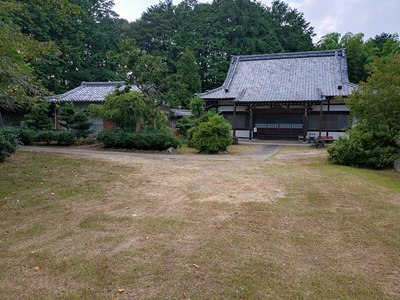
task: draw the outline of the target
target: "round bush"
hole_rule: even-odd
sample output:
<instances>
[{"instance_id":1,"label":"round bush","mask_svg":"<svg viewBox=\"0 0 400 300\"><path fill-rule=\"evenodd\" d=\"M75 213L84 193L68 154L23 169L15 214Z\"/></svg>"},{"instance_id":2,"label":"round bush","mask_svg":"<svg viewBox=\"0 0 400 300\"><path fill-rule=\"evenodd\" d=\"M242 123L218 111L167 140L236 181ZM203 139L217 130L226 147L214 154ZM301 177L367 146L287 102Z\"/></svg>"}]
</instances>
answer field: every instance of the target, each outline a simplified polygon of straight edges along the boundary
<instances>
[{"instance_id":1,"label":"round bush","mask_svg":"<svg viewBox=\"0 0 400 300\"><path fill-rule=\"evenodd\" d=\"M215 114L209 117L207 121L201 122L198 125L193 131L191 143L196 149L203 153L217 153L222 151L226 151L228 146L232 144L231 125L223 116Z\"/></svg>"},{"instance_id":2,"label":"round bush","mask_svg":"<svg viewBox=\"0 0 400 300\"><path fill-rule=\"evenodd\" d=\"M329 160L334 163L343 165L373 168L380 169L393 166L394 160L399 156L399 149L396 144L394 139L388 133L381 131L367 131L355 128L351 131L350 138L341 138L328 148Z\"/></svg>"},{"instance_id":3,"label":"round bush","mask_svg":"<svg viewBox=\"0 0 400 300\"><path fill-rule=\"evenodd\" d=\"M0 162L4 162L7 157L8 157L16 151L18 145L18 141L17 136L14 131L4 129L0 129Z\"/></svg>"}]
</instances>

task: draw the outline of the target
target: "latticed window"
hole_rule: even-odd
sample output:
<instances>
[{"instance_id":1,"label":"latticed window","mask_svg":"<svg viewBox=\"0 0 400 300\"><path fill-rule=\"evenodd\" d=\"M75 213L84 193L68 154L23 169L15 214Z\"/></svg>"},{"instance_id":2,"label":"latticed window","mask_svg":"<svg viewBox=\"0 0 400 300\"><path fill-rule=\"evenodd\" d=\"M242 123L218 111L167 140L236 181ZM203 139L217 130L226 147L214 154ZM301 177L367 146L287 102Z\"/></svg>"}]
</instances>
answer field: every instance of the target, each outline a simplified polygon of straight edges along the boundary
<instances>
[{"instance_id":1,"label":"latticed window","mask_svg":"<svg viewBox=\"0 0 400 300\"><path fill-rule=\"evenodd\" d=\"M350 116L341 114L342 115L329 114L331 115L323 115L322 118L321 129L326 130L344 130L348 129L349 125L349 117ZM320 116L318 115L310 115L309 118L308 125L308 129L314 130L318 130L320 126L319 124L320 120Z\"/></svg>"}]
</instances>

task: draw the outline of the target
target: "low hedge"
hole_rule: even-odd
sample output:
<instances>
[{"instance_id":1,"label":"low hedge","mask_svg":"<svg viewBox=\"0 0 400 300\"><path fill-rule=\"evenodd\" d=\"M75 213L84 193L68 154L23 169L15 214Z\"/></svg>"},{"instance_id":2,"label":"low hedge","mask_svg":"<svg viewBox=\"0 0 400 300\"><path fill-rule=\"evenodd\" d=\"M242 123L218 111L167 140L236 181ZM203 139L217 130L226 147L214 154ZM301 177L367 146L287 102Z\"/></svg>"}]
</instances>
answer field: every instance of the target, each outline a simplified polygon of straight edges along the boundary
<instances>
[{"instance_id":1,"label":"low hedge","mask_svg":"<svg viewBox=\"0 0 400 300\"><path fill-rule=\"evenodd\" d=\"M172 147L178 148L181 144L178 138L173 134L171 130L167 128L168 129L154 130L145 130L139 133L123 131L114 132L105 130L101 132L97 135L97 139L107 148L135 149L146 150L157 150L162 151Z\"/></svg>"},{"instance_id":2,"label":"low hedge","mask_svg":"<svg viewBox=\"0 0 400 300\"><path fill-rule=\"evenodd\" d=\"M44 130L36 131L31 129L25 128L21 128L14 130L20 142L24 145L30 145L34 143L43 143L48 144L56 142L60 145L71 145L75 143L76 139L76 135L74 131L66 130Z\"/></svg>"},{"instance_id":3,"label":"low hedge","mask_svg":"<svg viewBox=\"0 0 400 300\"><path fill-rule=\"evenodd\" d=\"M14 130L0 129L0 163L5 161L5 159L15 152L18 146L18 140L17 135Z\"/></svg>"}]
</instances>

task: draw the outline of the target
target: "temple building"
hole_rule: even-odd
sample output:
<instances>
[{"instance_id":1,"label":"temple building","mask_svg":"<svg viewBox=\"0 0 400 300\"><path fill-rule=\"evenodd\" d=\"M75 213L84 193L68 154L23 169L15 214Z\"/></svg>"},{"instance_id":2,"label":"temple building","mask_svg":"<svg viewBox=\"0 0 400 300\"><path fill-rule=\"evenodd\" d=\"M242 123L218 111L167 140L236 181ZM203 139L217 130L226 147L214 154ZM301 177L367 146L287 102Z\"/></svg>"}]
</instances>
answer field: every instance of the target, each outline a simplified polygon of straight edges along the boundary
<instances>
[{"instance_id":1,"label":"temple building","mask_svg":"<svg viewBox=\"0 0 400 300\"><path fill-rule=\"evenodd\" d=\"M349 126L349 110L344 101L356 86L349 82L345 49L336 50L237 56L233 56L226 79L222 86L198 95L205 100L207 107L214 107L231 122L234 136L242 138L275 139L289 139L308 138L312 136L331 136L335 139L345 134Z\"/></svg>"}]
</instances>

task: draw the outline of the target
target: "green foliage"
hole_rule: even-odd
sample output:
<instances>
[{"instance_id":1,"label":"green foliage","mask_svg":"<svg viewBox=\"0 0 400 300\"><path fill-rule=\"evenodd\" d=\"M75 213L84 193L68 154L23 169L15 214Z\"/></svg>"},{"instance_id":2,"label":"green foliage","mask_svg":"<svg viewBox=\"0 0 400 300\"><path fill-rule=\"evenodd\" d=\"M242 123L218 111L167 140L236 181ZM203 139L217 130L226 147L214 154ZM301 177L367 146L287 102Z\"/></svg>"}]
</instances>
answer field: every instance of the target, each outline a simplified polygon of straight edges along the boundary
<instances>
[{"instance_id":1,"label":"green foliage","mask_svg":"<svg viewBox=\"0 0 400 300\"><path fill-rule=\"evenodd\" d=\"M190 102L190 110L192 111L192 115L195 117L199 117L205 113L205 104L204 100L196 97L197 98L192 98Z\"/></svg>"},{"instance_id":2,"label":"green foliage","mask_svg":"<svg viewBox=\"0 0 400 300\"><path fill-rule=\"evenodd\" d=\"M190 50L186 49L180 58L177 64L177 72L167 78L167 90L165 97L168 102L175 107L188 108L191 100L195 93L201 92L201 80L199 67L196 62L196 58Z\"/></svg>"},{"instance_id":3,"label":"green foliage","mask_svg":"<svg viewBox=\"0 0 400 300\"><path fill-rule=\"evenodd\" d=\"M400 42L397 34L391 34L383 33L367 40L365 43L363 39L365 35L361 33L355 34L348 32L343 36L339 33L334 32L323 36L316 46L317 49L322 50L345 48L348 58L348 68L350 81L354 83L358 83L367 79L369 64L378 58L386 59L395 53L400 53Z\"/></svg>"},{"instance_id":4,"label":"green foliage","mask_svg":"<svg viewBox=\"0 0 400 300\"><path fill-rule=\"evenodd\" d=\"M220 115L215 114L210 116L207 121L201 122L198 125L195 129L192 136L192 143L194 147L198 150L203 153L217 153L222 151L226 151L228 146L232 144L231 125L224 117Z\"/></svg>"},{"instance_id":5,"label":"green foliage","mask_svg":"<svg viewBox=\"0 0 400 300\"><path fill-rule=\"evenodd\" d=\"M400 150L397 144L400 134L400 96L399 92L400 82L400 54L394 54L387 58L376 60L370 67L371 75L366 83L360 83L358 89L353 92L346 103L350 106L350 112L357 122L356 126L350 132L350 138L337 141L329 150L330 158L334 163L375 168L382 168L391 166L398 155Z\"/></svg>"},{"instance_id":6,"label":"green foliage","mask_svg":"<svg viewBox=\"0 0 400 300\"><path fill-rule=\"evenodd\" d=\"M54 138L56 140L59 145L73 145L75 142L76 136L74 132L73 131L63 130L57 130L59 131L55 131Z\"/></svg>"},{"instance_id":7,"label":"green foliage","mask_svg":"<svg viewBox=\"0 0 400 300\"><path fill-rule=\"evenodd\" d=\"M76 111L74 103L70 102L68 103L66 103L62 106L61 107L59 112L59 116L64 123L62 124L69 130L74 123L75 115Z\"/></svg>"},{"instance_id":8,"label":"green foliage","mask_svg":"<svg viewBox=\"0 0 400 300\"><path fill-rule=\"evenodd\" d=\"M42 130L34 132L25 130L18 130L19 135L19 139L23 142L23 138L28 139L28 143L42 143L49 144L56 141L59 145L71 145L75 143L76 137L74 132L70 130Z\"/></svg>"},{"instance_id":9,"label":"green foliage","mask_svg":"<svg viewBox=\"0 0 400 300\"><path fill-rule=\"evenodd\" d=\"M55 55L57 54L56 48L53 43L40 43L33 38L22 33L20 27L16 25L11 15L21 13L24 7L14 2L2 1L0 3L0 108L5 108L9 110L15 110L25 106L41 98L46 92L41 83L36 78L32 66L32 62L44 60L46 55L50 54Z\"/></svg>"},{"instance_id":10,"label":"green foliage","mask_svg":"<svg viewBox=\"0 0 400 300\"><path fill-rule=\"evenodd\" d=\"M279 0L275 0L271 2L271 7L269 10L276 33L280 44L284 52L291 52L313 50L312 37L315 35L313 31L314 29L304 18L304 14L291 7L285 2Z\"/></svg>"},{"instance_id":11,"label":"green foliage","mask_svg":"<svg viewBox=\"0 0 400 300\"><path fill-rule=\"evenodd\" d=\"M176 127L178 131L184 138L186 142L189 146L194 147L193 140L193 135L196 130L198 125L201 123L208 122L211 117L215 115L215 112L209 110L206 114L204 111L200 114L199 115L200 111L198 109L198 115L195 114L191 116L181 118L178 122L177 121ZM193 108L198 104L204 104L203 100L199 99L201 102L196 99L194 99L193 103L197 103L193 106ZM198 106L200 109L200 105Z\"/></svg>"},{"instance_id":12,"label":"green foliage","mask_svg":"<svg viewBox=\"0 0 400 300\"><path fill-rule=\"evenodd\" d=\"M35 130L24 127L23 127L16 129L16 132L18 136L19 141L24 145L30 145L36 141L36 135L37 135Z\"/></svg>"},{"instance_id":13,"label":"green foliage","mask_svg":"<svg viewBox=\"0 0 400 300\"><path fill-rule=\"evenodd\" d=\"M395 159L399 157L400 150L389 133L382 131L369 131L364 128L357 127L350 131L350 138L341 138L328 148L328 152L330 161L337 164L361 167L375 168L382 169L380 168L392 167Z\"/></svg>"},{"instance_id":14,"label":"green foliage","mask_svg":"<svg viewBox=\"0 0 400 300\"><path fill-rule=\"evenodd\" d=\"M77 110L74 116L74 122L71 126L71 128L74 132L77 138L86 138L91 133L90 129L91 123L89 119L89 112L85 110Z\"/></svg>"},{"instance_id":15,"label":"green foliage","mask_svg":"<svg viewBox=\"0 0 400 300\"><path fill-rule=\"evenodd\" d=\"M400 84L400 52L383 59L377 59L369 68L370 76L366 83L360 83L357 89L350 96L346 103L350 106L351 115L356 118L357 122L361 124L369 130L375 130L386 131L394 137L400 133L400 96L399 92Z\"/></svg>"},{"instance_id":16,"label":"green foliage","mask_svg":"<svg viewBox=\"0 0 400 300\"><path fill-rule=\"evenodd\" d=\"M60 51L61 55L51 53L45 56L46 59L31 61L37 77L41 79L47 88L57 94L64 92L79 85L83 81L107 81L117 79L117 64L108 58L108 51L117 49L117 45L122 41L128 29L128 21L116 19L116 14L112 11L113 1L109 0L61 0L57 1L45 0L17 0L23 5L23 9L17 13L11 15L12 20L23 29L24 34L31 37L40 42L46 42L53 41Z\"/></svg>"},{"instance_id":17,"label":"green foliage","mask_svg":"<svg viewBox=\"0 0 400 300\"><path fill-rule=\"evenodd\" d=\"M63 124L67 129L71 129L76 133L77 138L82 138L80 137L86 138L90 134L90 130L91 123L89 119L89 111L76 109L73 103L67 103L61 107L60 112L60 117L63 122L62 126Z\"/></svg>"},{"instance_id":18,"label":"green foliage","mask_svg":"<svg viewBox=\"0 0 400 300\"><path fill-rule=\"evenodd\" d=\"M146 98L160 104L163 102L162 95L165 88L165 79L167 76L167 66L164 60L160 57L151 55L145 51L136 47L135 41L131 39L126 39L120 46L119 52L115 58L119 63L123 67L121 71L124 75L128 74L126 79L127 83L137 86Z\"/></svg>"},{"instance_id":19,"label":"green foliage","mask_svg":"<svg viewBox=\"0 0 400 300\"><path fill-rule=\"evenodd\" d=\"M159 130L153 130L147 129L142 131L142 132L136 135L138 140L137 147L138 149L151 150L165 150L171 147L178 148L181 144L178 138L174 134L170 128L164 128Z\"/></svg>"},{"instance_id":20,"label":"green foliage","mask_svg":"<svg viewBox=\"0 0 400 300\"><path fill-rule=\"evenodd\" d=\"M180 141L174 135L172 131L168 127L160 130L156 130L146 129L139 133L123 131L114 132L106 130L101 132L97 135L97 139L107 148L137 149L146 150L160 150L160 151L168 149L170 147L174 147L176 148L180 146Z\"/></svg>"},{"instance_id":21,"label":"green foliage","mask_svg":"<svg viewBox=\"0 0 400 300\"><path fill-rule=\"evenodd\" d=\"M193 53L187 48L180 58L177 64L177 75L181 78L181 82L183 82L187 87L188 92L192 95L196 93L201 92L201 82L200 71L198 66L196 62L196 59Z\"/></svg>"},{"instance_id":22,"label":"green foliage","mask_svg":"<svg viewBox=\"0 0 400 300\"><path fill-rule=\"evenodd\" d=\"M52 127L52 119L50 116L50 104L47 102L39 102L31 105L28 113L24 116L26 124L28 128L36 130L51 129Z\"/></svg>"},{"instance_id":23,"label":"green foliage","mask_svg":"<svg viewBox=\"0 0 400 300\"><path fill-rule=\"evenodd\" d=\"M53 130L41 130L36 132L35 142L49 144L54 141L57 141L58 137L57 131Z\"/></svg>"},{"instance_id":24,"label":"green foliage","mask_svg":"<svg viewBox=\"0 0 400 300\"><path fill-rule=\"evenodd\" d=\"M365 67L368 61L368 56L366 47L363 41L364 34L361 33L354 35L349 34L349 38L346 44L346 52L348 59L348 73L350 81L351 82L357 83L366 79L367 77L367 72Z\"/></svg>"},{"instance_id":25,"label":"green foliage","mask_svg":"<svg viewBox=\"0 0 400 300\"><path fill-rule=\"evenodd\" d=\"M118 123L122 128L127 129L134 130L139 122L143 121L149 114L149 104L143 94L137 91L123 92L116 91L112 94L107 96L103 104L101 105L92 105L89 107L93 114L107 120L110 120Z\"/></svg>"},{"instance_id":26,"label":"green foliage","mask_svg":"<svg viewBox=\"0 0 400 300\"><path fill-rule=\"evenodd\" d=\"M191 116L186 116L188 117L183 117L177 121L176 128L180 134L184 137L186 141L190 141L191 137L189 134L189 132L191 129L196 127L199 121L198 118Z\"/></svg>"},{"instance_id":27,"label":"green foliage","mask_svg":"<svg viewBox=\"0 0 400 300\"><path fill-rule=\"evenodd\" d=\"M241 0L212 1L212 3L199 3L190 0L182 1L177 5L168 0L152 6L144 13L140 19L132 23L132 37L137 41L137 46L152 55L161 56L167 63L169 74L175 74L180 65L175 63L184 57L180 55L187 49L191 50L195 57L199 67L203 90L210 89L221 85L225 78L231 55L270 53L286 51L300 51L311 50L313 46L312 42L313 30L305 20L302 14L280 1L273 1L273 9L269 9L257 1Z\"/></svg>"},{"instance_id":28,"label":"green foliage","mask_svg":"<svg viewBox=\"0 0 400 300\"><path fill-rule=\"evenodd\" d=\"M0 129L0 163L4 162L7 157L8 157L16 151L18 144L17 136L14 131L4 129Z\"/></svg>"}]
</instances>

